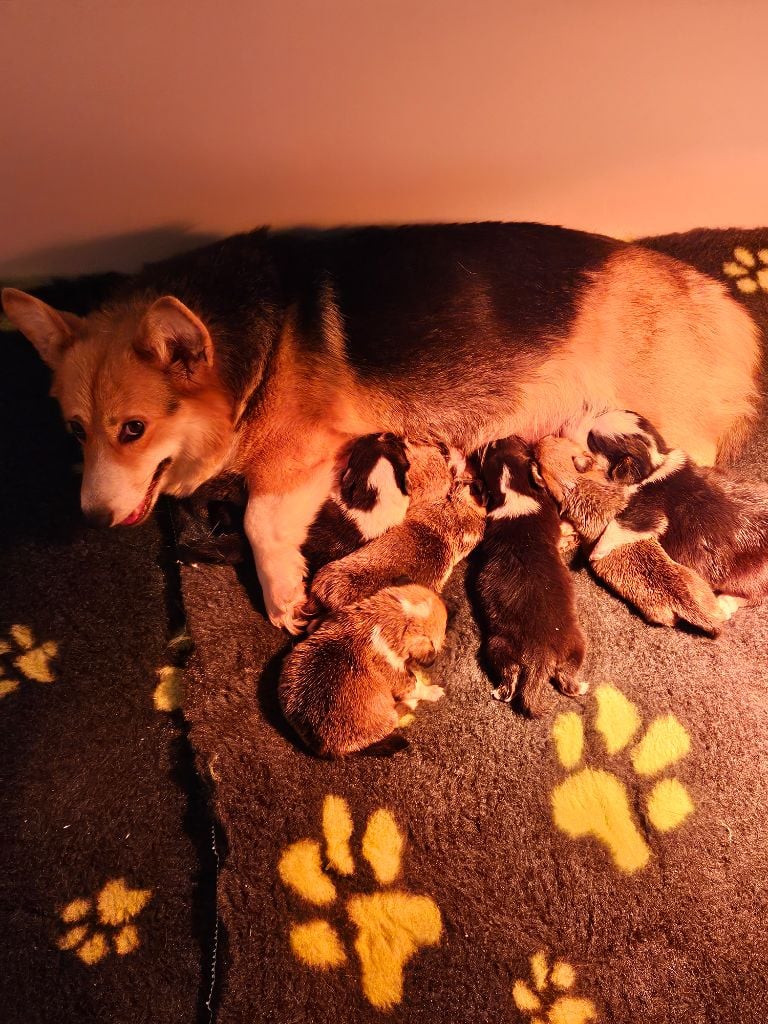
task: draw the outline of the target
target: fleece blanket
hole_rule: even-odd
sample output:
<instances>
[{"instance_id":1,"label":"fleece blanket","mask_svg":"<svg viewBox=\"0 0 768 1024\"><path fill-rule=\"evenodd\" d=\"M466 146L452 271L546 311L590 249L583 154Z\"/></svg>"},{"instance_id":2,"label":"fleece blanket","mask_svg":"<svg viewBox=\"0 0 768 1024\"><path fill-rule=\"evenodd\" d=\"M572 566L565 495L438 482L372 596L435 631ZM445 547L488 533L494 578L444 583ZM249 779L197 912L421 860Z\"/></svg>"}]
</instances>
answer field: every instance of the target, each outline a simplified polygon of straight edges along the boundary
<instances>
[{"instance_id":1,"label":"fleece blanket","mask_svg":"<svg viewBox=\"0 0 768 1024\"><path fill-rule=\"evenodd\" d=\"M227 844L219 879L218 1019L223 1023L330 1021L359 1022L575 1024L606 1022L758 1024L768 1004L768 761L768 631L765 608L742 611L718 640L646 625L581 571L576 578L580 616L588 636L590 694L579 703L552 695L551 714L538 721L524 720L490 698L491 685L477 664L478 634L458 570L446 593L455 610L446 650L432 672L448 694L438 705L420 707L407 731L409 747L388 758L363 756L334 763L319 761L298 749L279 717L274 688L286 640L265 621L250 567L190 566L182 569L182 590L195 650L186 675L185 713L198 764ZM768 229L748 231L703 231L645 241L723 280L765 328L768 319ZM768 425L763 421L743 459L742 469L756 478L768 478ZM194 516L183 529L206 530L214 525Z\"/></svg>"},{"instance_id":2,"label":"fleece blanket","mask_svg":"<svg viewBox=\"0 0 768 1024\"><path fill-rule=\"evenodd\" d=\"M215 859L211 850L211 830L178 706L185 641L179 603L171 587L173 556L157 520L135 531L94 531L84 527L79 512L79 451L63 431L55 403L47 397L48 375L29 344L16 333L2 332L3 373L0 377L0 474L4 480L0 500L0 902L0 1019L11 1024L138 1021L177 1024L209 1019L210 966L215 933ZM100 301L110 279L46 288L46 299L81 313Z\"/></svg>"}]
</instances>

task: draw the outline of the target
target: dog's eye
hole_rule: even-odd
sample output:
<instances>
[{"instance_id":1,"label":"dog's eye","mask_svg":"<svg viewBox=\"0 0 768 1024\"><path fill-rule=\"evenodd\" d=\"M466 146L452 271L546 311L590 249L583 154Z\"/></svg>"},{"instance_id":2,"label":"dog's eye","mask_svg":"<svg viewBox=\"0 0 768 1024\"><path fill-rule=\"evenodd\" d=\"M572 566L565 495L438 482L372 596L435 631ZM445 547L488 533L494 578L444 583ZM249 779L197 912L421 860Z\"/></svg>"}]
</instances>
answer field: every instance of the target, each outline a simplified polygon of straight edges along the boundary
<instances>
[{"instance_id":1,"label":"dog's eye","mask_svg":"<svg viewBox=\"0 0 768 1024\"><path fill-rule=\"evenodd\" d=\"M145 430L145 424L139 420L132 420L124 423L121 428L119 436L120 443L124 444L132 442L140 438L143 434Z\"/></svg>"},{"instance_id":2,"label":"dog's eye","mask_svg":"<svg viewBox=\"0 0 768 1024\"><path fill-rule=\"evenodd\" d=\"M588 456L583 455L573 457L574 468L580 473L588 471L594 464L594 460Z\"/></svg>"},{"instance_id":3,"label":"dog's eye","mask_svg":"<svg viewBox=\"0 0 768 1024\"><path fill-rule=\"evenodd\" d=\"M86 439L86 434L82 424L74 420L70 420L67 425L70 431L73 435L80 443L84 443Z\"/></svg>"}]
</instances>

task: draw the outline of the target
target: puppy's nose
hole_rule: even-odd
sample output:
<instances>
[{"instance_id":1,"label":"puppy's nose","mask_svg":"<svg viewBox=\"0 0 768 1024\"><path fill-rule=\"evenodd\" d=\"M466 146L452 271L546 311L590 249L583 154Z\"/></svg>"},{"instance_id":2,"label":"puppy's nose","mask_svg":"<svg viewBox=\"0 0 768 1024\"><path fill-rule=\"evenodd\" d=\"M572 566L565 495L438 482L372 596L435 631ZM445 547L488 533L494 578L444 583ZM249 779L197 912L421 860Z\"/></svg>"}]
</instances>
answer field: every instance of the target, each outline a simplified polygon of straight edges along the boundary
<instances>
[{"instance_id":1,"label":"puppy's nose","mask_svg":"<svg viewBox=\"0 0 768 1024\"><path fill-rule=\"evenodd\" d=\"M83 513L86 520L89 525L95 527L108 527L112 525L112 512L107 509L101 508L94 508L92 509L84 509Z\"/></svg>"}]
</instances>

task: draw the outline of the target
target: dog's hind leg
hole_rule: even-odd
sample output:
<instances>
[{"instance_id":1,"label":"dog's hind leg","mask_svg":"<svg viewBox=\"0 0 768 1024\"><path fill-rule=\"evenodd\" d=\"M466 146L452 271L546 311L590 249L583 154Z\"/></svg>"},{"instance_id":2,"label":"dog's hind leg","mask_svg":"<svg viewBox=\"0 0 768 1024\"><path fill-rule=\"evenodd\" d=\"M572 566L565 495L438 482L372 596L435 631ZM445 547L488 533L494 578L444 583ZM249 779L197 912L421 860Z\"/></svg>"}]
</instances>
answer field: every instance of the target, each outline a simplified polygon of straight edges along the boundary
<instances>
[{"instance_id":1,"label":"dog's hind leg","mask_svg":"<svg viewBox=\"0 0 768 1024\"><path fill-rule=\"evenodd\" d=\"M646 538L614 548L607 555L589 560L593 571L618 594L640 611L648 621L660 625L673 626L681 619L711 635L718 633L727 616L709 585L695 571L672 560L655 539Z\"/></svg>"}]
</instances>

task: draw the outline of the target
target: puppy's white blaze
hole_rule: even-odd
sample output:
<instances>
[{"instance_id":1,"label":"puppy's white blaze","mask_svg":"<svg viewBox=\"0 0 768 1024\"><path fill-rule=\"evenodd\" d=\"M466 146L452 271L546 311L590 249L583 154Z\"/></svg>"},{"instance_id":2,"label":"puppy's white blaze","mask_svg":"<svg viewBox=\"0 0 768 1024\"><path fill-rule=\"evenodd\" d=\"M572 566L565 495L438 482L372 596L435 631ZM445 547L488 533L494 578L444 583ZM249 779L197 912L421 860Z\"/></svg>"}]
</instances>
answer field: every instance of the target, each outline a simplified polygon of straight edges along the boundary
<instances>
[{"instance_id":1,"label":"puppy's white blaze","mask_svg":"<svg viewBox=\"0 0 768 1024\"><path fill-rule=\"evenodd\" d=\"M368 512L349 508L337 497L337 501L344 510L345 514L355 523L364 540L368 541L380 536L390 528L400 524L405 517L410 499L400 491L396 481L393 466L389 460L382 456L374 467L369 477L369 484L376 490L378 497L373 509Z\"/></svg>"},{"instance_id":2,"label":"puppy's white blaze","mask_svg":"<svg viewBox=\"0 0 768 1024\"><path fill-rule=\"evenodd\" d=\"M590 561L597 561L605 557L617 548L645 540L659 539L665 533L668 526L668 520L662 516L656 528L648 531L635 531L626 527L614 520L606 528L590 556Z\"/></svg>"},{"instance_id":3,"label":"puppy's white blaze","mask_svg":"<svg viewBox=\"0 0 768 1024\"><path fill-rule=\"evenodd\" d=\"M402 596L397 597L406 615L419 618L427 618L430 613L430 606L426 600L414 603Z\"/></svg>"},{"instance_id":4,"label":"puppy's white blaze","mask_svg":"<svg viewBox=\"0 0 768 1024\"><path fill-rule=\"evenodd\" d=\"M385 659L390 666L398 671L404 671L405 665L405 660L395 652L383 637L379 626L374 626L371 632L370 638L373 649Z\"/></svg>"},{"instance_id":5,"label":"puppy's white blaze","mask_svg":"<svg viewBox=\"0 0 768 1024\"><path fill-rule=\"evenodd\" d=\"M690 458L685 452L680 449L674 449L663 457L663 462L649 476L639 483L629 487L630 492L634 492L647 485L667 478L684 467Z\"/></svg>"},{"instance_id":6,"label":"puppy's white blaze","mask_svg":"<svg viewBox=\"0 0 768 1024\"><path fill-rule=\"evenodd\" d=\"M511 475L508 467L504 465L500 482L500 487L505 496L504 505L490 512L489 519L516 518L526 515L533 515L540 511L541 505L537 500L529 496L520 494L511 487Z\"/></svg>"}]
</instances>

